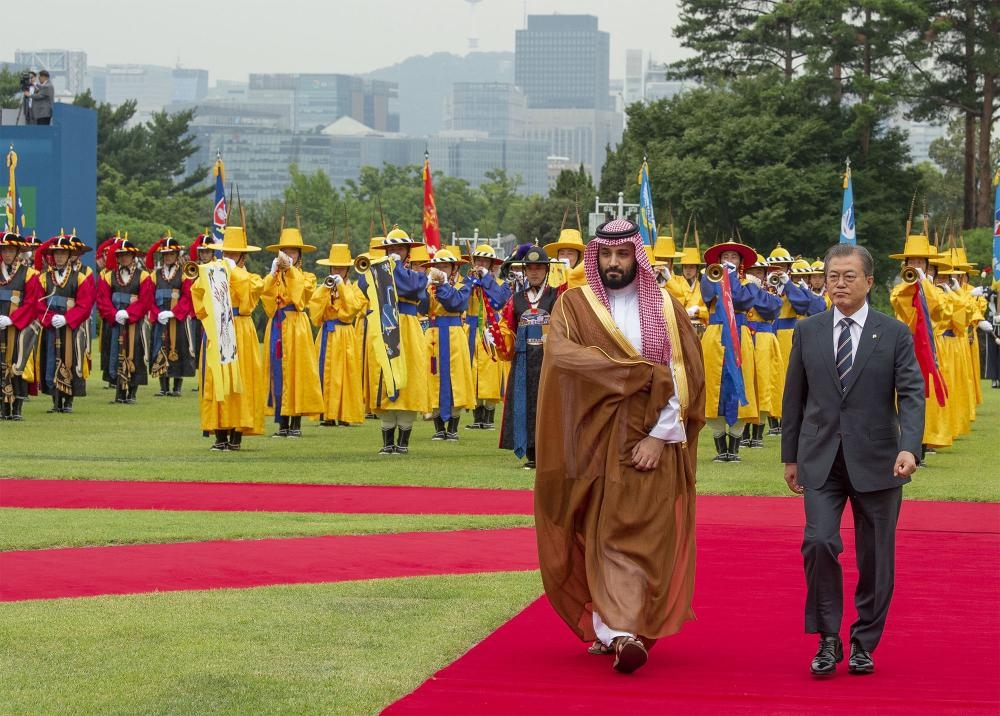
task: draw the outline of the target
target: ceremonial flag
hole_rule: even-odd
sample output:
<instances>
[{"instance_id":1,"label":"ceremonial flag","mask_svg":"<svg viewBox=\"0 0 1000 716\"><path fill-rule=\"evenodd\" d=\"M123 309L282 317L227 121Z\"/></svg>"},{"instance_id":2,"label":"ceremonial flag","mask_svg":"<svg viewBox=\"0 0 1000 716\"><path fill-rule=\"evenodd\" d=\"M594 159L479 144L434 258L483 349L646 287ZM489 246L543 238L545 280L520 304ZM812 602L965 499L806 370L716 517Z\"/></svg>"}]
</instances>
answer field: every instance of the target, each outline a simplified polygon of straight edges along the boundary
<instances>
[{"instance_id":1,"label":"ceremonial flag","mask_svg":"<svg viewBox=\"0 0 1000 716\"><path fill-rule=\"evenodd\" d=\"M639 227L644 246L654 246L657 237L656 224L652 202L647 160L644 157L637 181L640 186L639 205Z\"/></svg>"},{"instance_id":2,"label":"ceremonial flag","mask_svg":"<svg viewBox=\"0 0 1000 716\"><path fill-rule=\"evenodd\" d=\"M853 188L850 164L850 160L847 160L843 183L843 198L841 222L839 243L852 245L856 244L856 219L854 203Z\"/></svg>"},{"instance_id":3,"label":"ceremonial flag","mask_svg":"<svg viewBox=\"0 0 1000 716\"><path fill-rule=\"evenodd\" d=\"M423 208L423 231L424 239L428 252L432 256L441 246L439 221L434 198L431 174L429 163L429 153L425 151L425 160L422 174L424 185Z\"/></svg>"},{"instance_id":4,"label":"ceremonial flag","mask_svg":"<svg viewBox=\"0 0 1000 716\"><path fill-rule=\"evenodd\" d=\"M222 242L224 231L228 218L228 212L224 187L225 176L224 171L224 165L220 153L217 153L217 159L213 171L215 179L215 198L213 214L212 231L213 235L217 242Z\"/></svg>"},{"instance_id":5,"label":"ceremonial flag","mask_svg":"<svg viewBox=\"0 0 1000 716\"><path fill-rule=\"evenodd\" d=\"M16 188L15 171L17 163L17 155L14 151L12 145L5 161L9 171L9 179L7 191L5 211L5 230L10 231L15 233L19 233L18 229L19 223L22 224L20 228L23 229L23 209L20 203Z\"/></svg>"},{"instance_id":6,"label":"ceremonial flag","mask_svg":"<svg viewBox=\"0 0 1000 716\"><path fill-rule=\"evenodd\" d=\"M994 225L993 248L993 283L995 288L1000 282L1000 168L998 168L995 173L993 180L995 191Z\"/></svg>"}]
</instances>

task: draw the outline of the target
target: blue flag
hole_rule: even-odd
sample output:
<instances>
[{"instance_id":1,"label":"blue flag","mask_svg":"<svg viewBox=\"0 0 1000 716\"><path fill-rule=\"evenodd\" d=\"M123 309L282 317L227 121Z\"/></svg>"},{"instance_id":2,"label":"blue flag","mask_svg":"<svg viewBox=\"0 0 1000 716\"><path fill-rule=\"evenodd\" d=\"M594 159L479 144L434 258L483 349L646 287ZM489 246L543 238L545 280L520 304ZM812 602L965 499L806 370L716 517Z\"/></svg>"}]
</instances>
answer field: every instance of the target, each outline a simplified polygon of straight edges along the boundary
<instances>
[{"instance_id":1,"label":"blue flag","mask_svg":"<svg viewBox=\"0 0 1000 716\"><path fill-rule=\"evenodd\" d=\"M640 207L638 224L644 245L653 246L657 238L655 217L652 202L647 162L644 158L639 174L638 181L640 188L639 203Z\"/></svg>"},{"instance_id":2,"label":"blue flag","mask_svg":"<svg viewBox=\"0 0 1000 716\"><path fill-rule=\"evenodd\" d=\"M856 244L856 217L855 212L852 180L849 160L848 159L843 185L843 191L844 189L839 243L852 245Z\"/></svg>"},{"instance_id":3,"label":"blue flag","mask_svg":"<svg viewBox=\"0 0 1000 716\"><path fill-rule=\"evenodd\" d=\"M995 193L993 251L992 266L994 287L1000 280L1000 168L998 168L995 173L993 181Z\"/></svg>"},{"instance_id":4,"label":"blue flag","mask_svg":"<svg viewBox=\"0 0 1000 716\"><path fill-rule=\"evenodd\" d=\"M220 154L217 158L213 171L215 178L215 190L212 233L215 239L220 243L223 239L223 234L228 218L228 213L226 199L224 189L224 167Z\"/></svg>"}]
</instances>

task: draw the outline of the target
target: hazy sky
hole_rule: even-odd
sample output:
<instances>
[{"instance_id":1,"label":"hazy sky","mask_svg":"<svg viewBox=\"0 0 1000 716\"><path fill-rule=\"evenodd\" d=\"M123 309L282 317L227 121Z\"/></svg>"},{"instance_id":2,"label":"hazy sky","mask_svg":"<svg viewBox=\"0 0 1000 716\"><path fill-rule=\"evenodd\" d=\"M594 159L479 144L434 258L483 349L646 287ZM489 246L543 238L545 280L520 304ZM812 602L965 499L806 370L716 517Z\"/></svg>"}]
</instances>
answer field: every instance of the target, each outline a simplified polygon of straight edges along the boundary
<instances>
[{"instance_id":1,"label":"hazy sky","mask_svg":"<svg viewBox=\"0 0 1000 716\"><path fill-rule=\"evenodd\" d=\"M625 49L646 49L658 60L676 60L685 54L670 33L678 14L676 0L478 0L473 11L466 0L237 0L230 2L200 0L45 0L38 8L30 41L25 32L8 33L7 59L13 59L13 49L69 49L86 51L89 65L132 63L209 69L212 84L218 79L245 80L250 72L333 72L359 74L396 63L406 57L444 51L466 55L469 35L476 33L481 51L513 51L515 30L523 27L526 14L590 14L599 17L599 29L610 33L611 77L623 78Z\"/></svg>"}]
</instances>

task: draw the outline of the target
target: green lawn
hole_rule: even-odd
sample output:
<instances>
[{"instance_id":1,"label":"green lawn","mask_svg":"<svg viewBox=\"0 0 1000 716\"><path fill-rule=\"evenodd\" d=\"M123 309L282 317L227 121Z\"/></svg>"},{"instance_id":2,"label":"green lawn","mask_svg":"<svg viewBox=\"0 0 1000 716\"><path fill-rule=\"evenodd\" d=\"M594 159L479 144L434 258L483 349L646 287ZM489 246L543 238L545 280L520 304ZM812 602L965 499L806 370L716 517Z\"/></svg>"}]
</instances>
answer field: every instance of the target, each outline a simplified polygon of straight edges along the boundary
<instances>
[{"instance_id":1,"label":"green lawn","mask_svg":"<svg viewBox=\"0 0 1000 716\"><path fill-rule=\"evenodd\" d=\"M0 711L6 714L314 714L372 714L420 685L431 674L454 660L542 592L537 571L194 592L185 592L0 604Z\"/></svg>"},{"instance_id":2,"label":"green lawn","mask_svg":"<svg viewBox=\"0 0 1000 716\"><path fill-rule=\"evenodd\" d=\"M533 518L527 516L339 514L248 512L201 512L142 510L31 509L0 508L0 550L11 550L162 542L326 535L345 535L532 526Z\"/></svg>"},{"instance_id":3,"label":"green lawn","mask_svg":"<svg viewBox=\"0 0 1000 716\"><path fill-rule=\"evenodd\" d=\"M2 476L166 480L334 483L385 485L413 485L529 489L534 474L519 468L520 463L511 452L497 449L498 432L463 430L459 443L431 442L432 423L420 422L415 427L409 456L376 456L381 440L376 420L352 428L328 428L306 421L302 439L247 438L241 453L210 453L211 440L202 438L198 426L197 395L185 388L183 398L153 398L151 388L141 390L137 406L108 405L111 393L92 380L90 397L78 399L72 415L46 415L44 398L33 399L25 406L25 422L3 424L9 438L23 449L7 456L0 470ZM1000 480L994 471L984 470L983 456L995 453L995 440L1000 431L1000 392L984 386L985 400L971 434L958 440L954 446L928 458L929 464L906 490L907 497L921 499L1000 501ZM708 430L701 433L698 472L699 491L708 494L786 495L776 438L765 438L765 449L743 450L741 464L711 463L714 451Z\"/></svg>"}]
</instances>

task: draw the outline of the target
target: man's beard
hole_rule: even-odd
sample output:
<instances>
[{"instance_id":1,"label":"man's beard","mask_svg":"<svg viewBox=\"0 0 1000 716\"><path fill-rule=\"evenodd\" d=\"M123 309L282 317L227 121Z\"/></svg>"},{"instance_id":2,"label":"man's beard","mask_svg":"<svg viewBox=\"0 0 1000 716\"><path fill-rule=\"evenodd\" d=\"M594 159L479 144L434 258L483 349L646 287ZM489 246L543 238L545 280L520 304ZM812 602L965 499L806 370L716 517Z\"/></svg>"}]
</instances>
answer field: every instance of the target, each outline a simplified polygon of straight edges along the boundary
<instances>
[{"instance_id":1,"label":"man's beard","mask_svg":"<svg viewBox=\"0 0 1000 716\"><path fill-rule=\"evenodd\" d=\"M633 282L636 276L636 266L634 263L631 268L621 274L614 277L609 277L606 271L600 268L598 270L601 281L605 288L614 290L625 288Z\"/></svg>"}]
</instances>

